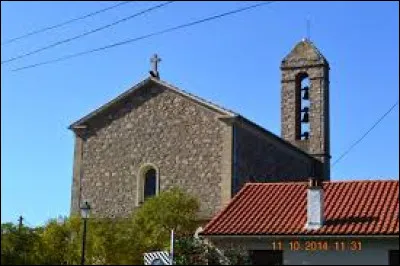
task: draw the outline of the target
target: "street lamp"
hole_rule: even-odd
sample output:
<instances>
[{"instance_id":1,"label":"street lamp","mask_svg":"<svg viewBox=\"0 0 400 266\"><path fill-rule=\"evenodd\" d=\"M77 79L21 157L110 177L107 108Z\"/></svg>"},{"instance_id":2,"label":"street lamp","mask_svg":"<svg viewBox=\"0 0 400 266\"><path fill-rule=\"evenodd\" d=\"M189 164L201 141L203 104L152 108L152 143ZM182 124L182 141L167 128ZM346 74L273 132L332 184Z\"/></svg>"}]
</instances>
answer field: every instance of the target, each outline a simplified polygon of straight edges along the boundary
<instances>
[{"instance_id":1,"label":"street lamp","mask_svg":"<svg viewBox=\"0 0 400 266\"><path fill-rule=\"evenodd\" d=\"M81 216L83 220L84 223L83 226L82 245L81 261L81 265L84 265L85 261L85 252L86 238L87 220L89 218L90 206L86 200L83 205L81 207Z\"/></svg>"}]
</instances>

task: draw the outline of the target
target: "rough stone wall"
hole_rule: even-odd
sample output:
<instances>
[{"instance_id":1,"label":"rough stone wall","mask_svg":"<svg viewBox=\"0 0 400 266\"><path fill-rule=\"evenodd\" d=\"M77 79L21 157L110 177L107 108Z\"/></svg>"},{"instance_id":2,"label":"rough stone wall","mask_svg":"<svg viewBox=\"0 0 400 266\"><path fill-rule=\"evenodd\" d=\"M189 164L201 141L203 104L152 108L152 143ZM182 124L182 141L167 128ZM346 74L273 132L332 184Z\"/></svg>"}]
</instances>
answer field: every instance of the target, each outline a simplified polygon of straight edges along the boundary
<instances>
[{"instance_id":1,"label":"rough stone wall","mask_svg":"<svg viewBox=\"0 0 400 266\"><path fill-rule=\"evenodd\" d=\"M234 159L233 194L237 193L246 182L275 182L298 181L307 181L313 170L315 159L296 151L292 150L286 146L273 140L262 133L243 125L234 125Z\"/></svg>"},{"instance_id":2,"label":"rough stone wall","mask_svg":"<svg viewBox=\"0 0 400 266\"><path fill-rule=\"evenodd\" d=\"M325 168L324 173L325 179L329 180L330 149L329 144L330 139L329 132L329 87L328 66L318 65L320 66L311 66L297 67L292 69L288 68L282 71L282 89L281 94L282 132L282 138L288 141L308 153L325 163ZM310 125L310 136L308 140L301 140L296 137L296 126L299 122L296 118L299 111L296 107L296 94L298 93L296 87L296 77L301 73L307 73L310 80L310 91L309 89L310 105L309 117Z\"/></svg>"},{"instance_id":3,"label":"rough stone wall","mask_svg":"<svg viewBox=\"0 0 400 266\"><path fill-rule=\"evenodd\" d=\"M73 164L73 177L71 189L71 201L70 212L72 213L76 213L79 211L80 205L80 182L82 159L82 153L83 141L78 132L75 132L75 140Z\"/></svg>"},{"instance_id":4,"label":"rough stone wall","mask_svg":"<svg viewBox=\"0 0 400 266\"><path fill-rule=\"evenodd\" d=\"M218 211L221 204L221 165L223 149L222 141L226 128L225 124L217 119L218 114L172 91L155 86L140 89L135 95L124 101L121 105L93 120L88 126L89 130L83 144L81 188L81 199L90 201L95 216L118 217L125 216L135 210L137 195L137 180L140 167L146 163L154 164L159 168L160 182L159 187L161 192L174 186L178 186L199 199L201 203L201 216L210 217Z\"/></svg>"},{"instance_id":5,"label":"rough stone wall","mask_svg":"<svg viewBox=\"0 0 400 266\"><path fill-rule=\"evenodd\" d=\"M329 82L325 68L320 66L321 67L306 67L299 69L287 69L282 72L282 100L281 104L282 112L282 137L297 146L310 153L323 153L325 150L326 140L324 123L327 123L328 115L325 111L327 109L328 100L326 97L328 94L328 90L327 86ZM310 88L309 92L310 102L310 109L309 113L310 125L310 136L309 140L296 140L295 127L297 122L296 119L296 95L297 91L296 86L296 77L301 73L307 73L310 79Z\"/></svg>"},{"instance_id":6,"label":"rough stone wall","mask_svg":"<svg viewBox=\"0 0 400 266\"><path fill-rule=\"evenodd\" d=\"M305 39L295 45L291 52L282 60L281 68L282 72L281 111L282 127L281 125L282 138L288 141L316 158L324 163L324 180L330 180L330 166L329 101L329 63L311 41ZM300 140L299 128L301 127L300 92L300 81L299 77L305 74L308 76L310 82L309 89L309 98L310 102L309 113L309 140Z\"/></svg>"}]
</instances>

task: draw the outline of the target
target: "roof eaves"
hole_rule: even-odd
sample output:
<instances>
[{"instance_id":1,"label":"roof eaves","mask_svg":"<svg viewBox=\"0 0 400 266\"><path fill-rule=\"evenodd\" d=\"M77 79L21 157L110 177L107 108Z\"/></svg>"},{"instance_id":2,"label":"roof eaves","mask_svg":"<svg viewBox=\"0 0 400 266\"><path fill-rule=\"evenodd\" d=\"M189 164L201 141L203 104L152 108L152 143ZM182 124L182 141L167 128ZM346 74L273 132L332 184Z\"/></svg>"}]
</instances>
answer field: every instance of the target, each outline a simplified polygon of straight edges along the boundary
<instances>
[{"instance_id":1,"label":"roof eaves","mask_svg":"<svg viewBox=\"0 0 400 266\"><path fill-rule=\"evenodd\" d=\"M191 99L204 105L209 108L219 112L225 115L232 116L232 117L238 115L238 114L233 111L216 104L212 102L190 93L184 90L174 86L164 81L151 78L154 80L154 81L178 93Z\"/></svg>"},{"instance_id":2,"label":"roof eaves","mask_svg":"<svg viewBox=\"0 0 400 266\"><path fill-rule=\"evenodd\" d=\"M130 94L137 89L145 85L151 81L151 78L147 78L145 79L129 89L125 91L105 104L99 107L85 116L74 122L68 127L68 129L74 129L81 125L93 117L105 110L112 105L125 97Z\"/></svg>"}]
</instances>

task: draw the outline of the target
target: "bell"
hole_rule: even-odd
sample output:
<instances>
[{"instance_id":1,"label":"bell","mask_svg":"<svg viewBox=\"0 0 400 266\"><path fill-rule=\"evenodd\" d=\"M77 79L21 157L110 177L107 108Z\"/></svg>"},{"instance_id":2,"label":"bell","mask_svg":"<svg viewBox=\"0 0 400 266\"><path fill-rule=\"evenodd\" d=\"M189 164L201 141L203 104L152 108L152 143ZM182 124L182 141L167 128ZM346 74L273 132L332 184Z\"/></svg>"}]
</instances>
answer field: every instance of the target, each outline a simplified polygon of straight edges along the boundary
<instances>
[{"instance_id":1,"label":"bell","mask_svg":"<svg viewBox=\"0 0 400 266\"><path fill-rule=\"evenodd\" d=\"M302 90L304 90L303 100L309 100L309 89L310 88L306 87Z\"/></svg>"},{"instance_id":2,"label":"bell","mask_svg":"<svg viewBox=\"0 0 400 266\"><path fill-rule=\"evenodd\" d=\"M308 140L309 138L309 132L305 132L300 136L305 138L302 139Z\"/></svg>"},{"instance_id":3,"label":"bell","mask_svg":"<svg viewBox=\"0 0 400 266\"><path fill-rule=\"evenodd\" d=\"M309 121L309 117L308 110L306 111L305 112L301 121L303 123L308 123Z\"/></svg>"}]
</instances>

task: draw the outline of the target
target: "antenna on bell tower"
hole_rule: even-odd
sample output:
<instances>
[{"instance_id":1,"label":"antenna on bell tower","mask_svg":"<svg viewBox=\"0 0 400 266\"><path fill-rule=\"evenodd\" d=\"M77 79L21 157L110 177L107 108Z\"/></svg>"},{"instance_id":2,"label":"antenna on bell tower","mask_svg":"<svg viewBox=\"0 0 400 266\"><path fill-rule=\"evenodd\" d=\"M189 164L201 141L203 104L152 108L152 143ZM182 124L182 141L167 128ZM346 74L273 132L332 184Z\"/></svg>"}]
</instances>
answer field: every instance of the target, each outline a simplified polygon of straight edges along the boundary
<instances>
[{"instance_id":1,"label":"antenna on bell tower","mask_svg":"<svg viewBox=\"0 0 400 266\"><path fill-rule=\"evenodd\" d=\"M307 40L310 41L311 39L310 33L311 29L311 24L310 19L311 18L307 17L306 22L306 37L302 39L303 42Z\"/></svg>"}]
</instances>

